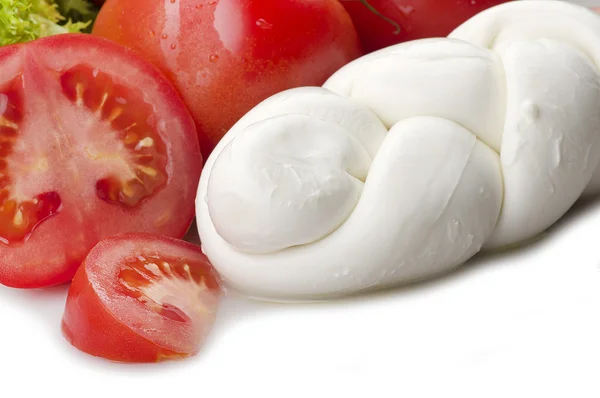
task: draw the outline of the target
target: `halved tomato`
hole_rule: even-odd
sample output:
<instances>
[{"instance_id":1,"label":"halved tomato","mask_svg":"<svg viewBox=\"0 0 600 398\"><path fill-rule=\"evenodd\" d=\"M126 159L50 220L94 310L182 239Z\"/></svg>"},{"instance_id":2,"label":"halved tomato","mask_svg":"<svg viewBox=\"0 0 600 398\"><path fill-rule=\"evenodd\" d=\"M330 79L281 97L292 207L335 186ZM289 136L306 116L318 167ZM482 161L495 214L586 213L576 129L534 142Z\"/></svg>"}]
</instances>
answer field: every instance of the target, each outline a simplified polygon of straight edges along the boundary
<instances>
[{"instance_id":1,"label":"halved tomato","mask_svg":"<svg viewBox=\"0 0 600 398\"><path fill-rule=\"evenodd\" d=\"M176 237L184 236L193 218L194 200L202 163L194 122L173 86L152 66L123 47L106 40L88 35L59 35L22 45L0 48L0 283L15 287L42 287L69 281L91 248L102 238L124 232L147 232Z\"/></svg>"},{"instance_id":2,"label":"halved tomato","mask_svg":"<svg viewBox=\"0 0 600 398\"><path fill-rule=\"evenodd\" d=\"M86 353L116 361L129 362L153 362L186 357L197 353L213 325L221 293L221 282L216 272L197 246L179 240L145 234L125 234L104 240L94 247L78 271L71 286L62 323L63 334L72 345Z\"/></svg>"}]
</instances>

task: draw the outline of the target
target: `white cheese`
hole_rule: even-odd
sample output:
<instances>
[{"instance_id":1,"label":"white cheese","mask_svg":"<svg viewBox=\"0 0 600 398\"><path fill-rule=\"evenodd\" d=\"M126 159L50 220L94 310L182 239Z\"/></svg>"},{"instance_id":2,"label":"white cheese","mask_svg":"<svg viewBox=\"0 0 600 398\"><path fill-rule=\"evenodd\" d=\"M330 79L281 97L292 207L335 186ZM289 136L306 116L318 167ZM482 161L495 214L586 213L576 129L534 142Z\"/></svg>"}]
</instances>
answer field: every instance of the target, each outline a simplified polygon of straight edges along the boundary
<instances>
[{"instance_id":1,"label":"white cheese","mask_svg":"<svg viewBox=\"0 0 600 398\"><path fill-rule=\"evenodd\" d=\"M334 297L431 278L464 263L482 248L494 249L523 242L537 235L557 221L583 193L600 192L600 17L582 7L550 1L511 2L480 14L456 30L449 39L429 39L397 45L366 56L342 68L321 88L296 88L271 97L244 116L219 143L204 167L197 198L198 228L205 253L226 281L251 296L273 299L313 299Z\"/></svg>"},{"instance_id":2,"label":"white cheese","mask_svg":"<svg viewBox=\"0 0 600 398\"><path fill-rule=\"evenodd\" d=\"M564 215L581 195L591 178L599 159L600 151L600 79L598 71L588 58L573 46L553 40L540 39L514 42L504 47L501 51L507 78L507 112L502 144L501 158L504 177L505 197L501 217L493 236L486 244L486 248L495 248L515 244L534 237L548 228Z\"/></svg>"},{"instance_id":3,"label":"white cheese","mask_svg":"<svg viewBox=\"0 0 600 398\"><path fill-rule=\"evenodd\" d=\"M226 280L233 286L254 296L303 299L337 296L424 278L446 271L464 262L477 252L493 231L501 207L502 185L498 155L468 131L455 123L435 117L415 117L396 124L386 137L372 164L358 204L341 226L328 235L301 246L291 246L273 253L267 246L262 254L257 249L253 254L238 250L221 236L215 228L223 214L210 212L211 203L223 200L218 191L212 191L206 180L200 189L200 195L206 194L206 200L198 201L198 218L204 251ZM332 215L325 206L319 222L311 227L317 231ZM215 162L235 163L237 159L222 151ZM268 197L261 195L264 207L277 211ZM247 130L242 130L236 137L243 136ZM324 170L314 168L317 173Z\"/></svg>"},{"instance_id":4,"label":"white cheese","mask_svg":"<svg viewBox=\"0 0 600 398\"><path fill-rule=\"evenodd\" d=\"M392 46L373 56L350 64L336 73L324 86L340 95L344 95L369 107L389 127L400 121L412 116L435 116L455 121L476 134L484 142L499 152L506 104L504 76L500 60L490 51L458 40L438 39L428 39Z\"/></svg>"},{"instance_id":5,"label":"white cheese","mask_svg":"<svg viewBox=\"0 0 600 398\"><path fill-rule=\"evenodd\" d=\"M224 149L216 160L209 180L207 194L210 217L219 235L238 250L259 253L273 252L293 246L312 243L330 234L347 220L361 196L363 186L371 164L371 158L359 141L342 127L306 115L290 114L275 117L253 124L244 129Z\"/></svg>"},{"instance_id":6,"label":"white cheese","mask_svg":"<svg viewBox=\"0 0 600 398\"><path fill-rule=\"evenodd\" d=\"M585 7L560 1L541 0L522 2L511 2L487 10L475 16L452 32L449 37L464 40L479 46L494 50L521 41L534 41L540 39L548 39L571 45L587 55L597 69L600 65L600 17L594 12ZM584 192L584 196L600 194L600 163L591 182ZM597 134L600 134L600 126L596 125Z\"/></svg>"}]
</instances>

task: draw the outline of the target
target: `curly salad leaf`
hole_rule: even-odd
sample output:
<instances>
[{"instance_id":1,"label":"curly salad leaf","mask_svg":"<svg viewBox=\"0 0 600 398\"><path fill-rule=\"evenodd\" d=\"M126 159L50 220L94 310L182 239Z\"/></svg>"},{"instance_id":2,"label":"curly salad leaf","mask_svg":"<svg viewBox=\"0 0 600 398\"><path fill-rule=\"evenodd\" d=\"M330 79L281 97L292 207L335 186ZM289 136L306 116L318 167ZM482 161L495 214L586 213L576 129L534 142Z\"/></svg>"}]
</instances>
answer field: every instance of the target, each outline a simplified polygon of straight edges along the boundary
<instances>
[{"instance_id":1,"label":"curly salad leaf","mask_svg":"<svg viewBox=\"0 0 600 398\"><path fill-rule=\"evenodd\" d=\"M65 17L76 22L84 22L93 21L97 15L99 10L92 0L54 0L58 7L59 12Z\"/></svg>"},{"instance_id":2,"label":"curly salad leaf","mask_svg":"<svg viewBox=\"0 0 600 398\"><path fill-rule=\"evenodd\" d=\"M51 0L0 0L0 46L25 42L52 35L64 33L73 33L82 32L90 26L92 22L91 19L84 21L82 20L74 21L60 13L58 5ZM81 15L85 14L86 9L82 8ZM86 14L89 17L94 15ZM78 3L73 0L72 3Z\"/></svg>"}]
</instances>

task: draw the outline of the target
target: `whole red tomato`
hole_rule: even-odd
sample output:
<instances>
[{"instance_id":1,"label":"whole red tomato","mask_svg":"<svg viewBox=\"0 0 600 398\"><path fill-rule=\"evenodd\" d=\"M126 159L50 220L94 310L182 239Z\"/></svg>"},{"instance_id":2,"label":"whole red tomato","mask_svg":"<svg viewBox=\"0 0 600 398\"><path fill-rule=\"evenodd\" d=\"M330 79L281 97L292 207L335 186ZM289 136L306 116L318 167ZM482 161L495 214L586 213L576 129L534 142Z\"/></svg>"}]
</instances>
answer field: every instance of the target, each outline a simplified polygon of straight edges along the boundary
<instances>
[{"instance_id":1,"label":"whole red tomato","mask_svg":"<svg viewBox=\"0 0 600 398\"><path fill-rule=\"evenodd\" d=\"M360 55L360 45L351 20L338 0L107 0L96 21L93 33L113 40L132 48L156 65L173 81L189 108L197 124L203 153L207 154L236 121L261 101L278 92L297 86L321 85L335 71Z\"/></svg>"},{"instance_id":2,"label":"whole red tomato","mask_svg":"<svg viewBox=\"0 0 600 398\"><path fill-rule=\"evenodd\" d=\"M476 14L488 8L512 0L340 0L352 18L365 50L370 52L402 42L429 37L444 37L461 24Z\"/></svg>"}]
</instances>

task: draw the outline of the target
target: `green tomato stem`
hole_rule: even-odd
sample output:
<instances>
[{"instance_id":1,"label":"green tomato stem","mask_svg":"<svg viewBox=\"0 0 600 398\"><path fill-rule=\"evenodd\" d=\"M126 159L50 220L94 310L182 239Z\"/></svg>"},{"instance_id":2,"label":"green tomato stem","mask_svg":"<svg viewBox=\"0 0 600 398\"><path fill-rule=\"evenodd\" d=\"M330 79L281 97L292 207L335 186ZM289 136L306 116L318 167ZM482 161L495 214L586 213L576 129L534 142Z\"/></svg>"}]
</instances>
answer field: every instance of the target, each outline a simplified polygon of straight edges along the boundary
<instances>
[{"instance_id":1,"label":"green tomato stem","mask_svg":"<svg viewBox=\"0 0 600 398\"><path fill-rule=\"evenodd\" d=\"M397 35L401 32L401 28L399 24L397 22L390 18L384 15L367 1L368 0L359 0L360 3L364 5L367 9L377 16L391 25L396 29L393 33L393 34Z\"/></svg>"}]
</instances>

